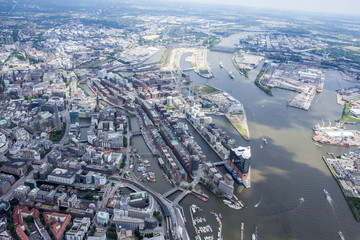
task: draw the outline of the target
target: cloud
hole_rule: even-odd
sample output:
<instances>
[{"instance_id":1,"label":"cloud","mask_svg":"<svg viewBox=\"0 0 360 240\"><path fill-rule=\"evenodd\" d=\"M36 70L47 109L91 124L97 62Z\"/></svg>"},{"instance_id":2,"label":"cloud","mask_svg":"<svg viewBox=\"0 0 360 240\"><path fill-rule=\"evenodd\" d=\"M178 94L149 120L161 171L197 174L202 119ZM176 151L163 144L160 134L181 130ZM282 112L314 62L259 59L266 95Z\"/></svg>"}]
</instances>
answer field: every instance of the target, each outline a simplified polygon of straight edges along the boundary
<instances>
[{"instance_id":1,"label":"cloud","mask_svg":"<svg viewBox=\"0 0 360 240\"><path fill-rule=\"evenodd\" d=\"M317 12L332 13L343 14L360 15L360 0L341 0L343 1L335 0L175 0L173 1L182 2L215 3L227 5L234 5L254 7L262 8L266 8L286 10L291 10L311 12Z\"/></svg>"}]
</instances>

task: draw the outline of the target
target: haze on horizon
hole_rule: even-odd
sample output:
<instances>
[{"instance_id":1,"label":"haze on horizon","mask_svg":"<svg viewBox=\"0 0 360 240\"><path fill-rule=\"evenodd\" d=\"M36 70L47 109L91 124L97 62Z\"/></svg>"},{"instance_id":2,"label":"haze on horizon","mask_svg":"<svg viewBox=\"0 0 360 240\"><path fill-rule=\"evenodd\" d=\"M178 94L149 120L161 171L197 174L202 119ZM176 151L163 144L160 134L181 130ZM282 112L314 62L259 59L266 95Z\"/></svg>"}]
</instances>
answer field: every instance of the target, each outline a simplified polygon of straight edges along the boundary
<instances>
[{"instance_id":1,"label":"haze on horizon","mask_svg":"<svg viewBox=\"0 0 360 240\"><path fill-rule=\"evenodd\" d=\"M313 12L326 13L330 13L346 15L356 15L360 16L360 0L341 0L343 1L335 0L250 0L252 1L246 0L168 0L168 2L185 2L183 3L195 2L204 4L207 3L214 3L228 5L232 5L252 7L268 9L290 10L295 11Z\"/></svg>"}]
</instances>

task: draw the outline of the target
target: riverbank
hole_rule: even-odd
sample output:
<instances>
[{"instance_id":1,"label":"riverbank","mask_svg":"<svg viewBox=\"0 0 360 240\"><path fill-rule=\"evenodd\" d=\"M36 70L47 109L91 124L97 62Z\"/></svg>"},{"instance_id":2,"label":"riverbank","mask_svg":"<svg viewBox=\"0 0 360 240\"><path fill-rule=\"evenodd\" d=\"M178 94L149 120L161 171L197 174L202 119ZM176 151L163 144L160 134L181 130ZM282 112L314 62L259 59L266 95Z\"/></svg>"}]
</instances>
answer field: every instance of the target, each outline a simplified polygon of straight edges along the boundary
<instances>
[{"instance_id":1,"label":"riverbank","mask_svg":"<svg viewBox=\"0 0 360 240\"><path fill-rule=\"evenodd\" d=\"M240 67L237 63L235 57L237 56L233 55L232 60L233 65L234 65L237 69L244 77L248 79L249 77L248 73L249 69L243 68Z\"/></svg>"},{"instance_id":2,"label":"riverbank","mask_svg":"<svg viewBox=\"0 0 360 240\"><path fill-rule=\"evenodd\" d=\"M248 141L250 140L250 132L248 126L247 118L246 116L245 109L243 114L225 114L225 115L228 120L234 127L243 138Z\"/></svg>"},{"instance_id":3,"label":"riverbank","mask_svg":"<svg viewBox=\"0 0 360 240\"><path fill-rule=\"evenodd\" d=\"M353 117L349 112L350 104L350 102L346 102L344 106L344 107L341 119L338 121L348 123L353 123L360 122L360 119L358 118Z\"/></svg>"},{"instance_id":4,"label":"riverbank","mask_svg":"<svg viewBox=\"0 0 360 240\"><path fill-rule=\"evenodd\" d=\"M357 221L360 221L360 209L355 206L359 204L360 200L355 201L353 197L348 197L345 190L337 176L334 169L332 167L325 156L322 157L322 158L329 170L341 189L342 192L354 216ZM359 198L354 198L357 199Z\"/></svg>"},{"instance_id":5,"label":"riverbank","mask_svg":"<svg viewBox=\"0 0 360 240\"><path fill-rule=\"evenodd\" d=\"M257 76L254 82L256 86L262 90L266 93L271 96L273 96L272 92L270 87L265 86L264 87L261 83L262 78L264 77L265 73L262 69Z\"/></svg>"}]
</instances>

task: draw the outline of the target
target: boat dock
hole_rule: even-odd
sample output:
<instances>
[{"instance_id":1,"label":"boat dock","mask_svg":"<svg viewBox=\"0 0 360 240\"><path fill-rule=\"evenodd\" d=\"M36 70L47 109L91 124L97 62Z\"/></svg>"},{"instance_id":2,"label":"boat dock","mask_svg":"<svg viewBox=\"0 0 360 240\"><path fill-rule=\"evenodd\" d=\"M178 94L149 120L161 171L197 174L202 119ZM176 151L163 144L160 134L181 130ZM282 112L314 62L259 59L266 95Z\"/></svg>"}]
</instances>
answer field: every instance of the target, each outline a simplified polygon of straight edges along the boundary
<instances>
[{"instance_id":1,"label":"boat dock","mask_svg":"<svg viewBox=\"0 0 360 240\"><path fill-rule=\"evenodd\" d=\"M223 240L222 233L222 224L221 220L219 216L219 214L212 212L211 213L215 215L216 219L219 224L218 232L217 236L217 240Z\"/></svg>"},{"instance_id":2,"label":"boat dock","mask_svg":"<svg viewBox=\"0 0 360 240\"><path fill-rule=\"evenodd\" d=\"M243 240L244 238L244 222L241 222L241 232L240 239Z\"/></svg>"}]
</instances>

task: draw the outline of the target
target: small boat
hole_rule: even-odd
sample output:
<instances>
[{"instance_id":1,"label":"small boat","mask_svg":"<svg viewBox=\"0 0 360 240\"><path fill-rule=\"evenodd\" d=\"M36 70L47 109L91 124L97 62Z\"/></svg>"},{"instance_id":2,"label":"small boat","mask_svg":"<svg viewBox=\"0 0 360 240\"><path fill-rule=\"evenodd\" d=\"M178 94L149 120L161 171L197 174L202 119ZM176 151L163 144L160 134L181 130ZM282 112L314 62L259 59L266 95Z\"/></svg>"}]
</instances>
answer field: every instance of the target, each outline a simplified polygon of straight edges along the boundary
<instances>
[{"instance_id":1,"label":"small boat","mask_svg":"<svg viewBox=\"0 0 360 240\"><path fill-rule=\"evenodd\" d=\"M219 65L220 66L218 67L223 68L223 64L220 60Z\"/></svg>"},{"instance_id":2,"label":"small boat","mask_svg":"<svg viewBox=\"0 0 360 240\"><path fill-rule=\"evenodd\" d=\"M326 189L323 189L323 191L325 195L328 200L331 200L331 196L329 194Z\"/></svg>"},{"instance_id":3,"label":"small boat","mask_svg":"<svg viewBox=\"0 0 360 240\"><path fill-rule=\"evenodd\" d=\"M345 240L343 233L340 231L338 233L341 239L341 240Z\"/></svg>"},{"instance_id":4,"label":"small boat","mask_svg":"<svg viewBox=\"0 0 360 240\"><path fill-rule=\"evenodd\" d=\"M219 219L222 219L222 217L221 213L218 213Z\"/></svg>"},{"instance_id":5,"label":"small boat","mask_svg":"<svg viewBox=\"0 0 360 240\"><path fill-rule=\"evenodd\" d=\"M233 80L234 76L233 74L230 70L229 74L230 78L232 78Z\"/></svg>"},{"instance_id":6,"label":"small boat","mask_svg":"<svg viewBox=\"0 0 360 240\"><path fill-rule=\"evenodd\" d=\"M268 142L266 138L262 138L262 141L266 144L268 144Z\"/></svg>"}]
</instances>

